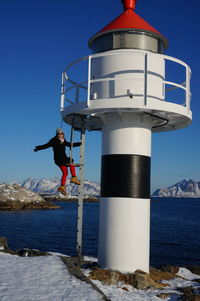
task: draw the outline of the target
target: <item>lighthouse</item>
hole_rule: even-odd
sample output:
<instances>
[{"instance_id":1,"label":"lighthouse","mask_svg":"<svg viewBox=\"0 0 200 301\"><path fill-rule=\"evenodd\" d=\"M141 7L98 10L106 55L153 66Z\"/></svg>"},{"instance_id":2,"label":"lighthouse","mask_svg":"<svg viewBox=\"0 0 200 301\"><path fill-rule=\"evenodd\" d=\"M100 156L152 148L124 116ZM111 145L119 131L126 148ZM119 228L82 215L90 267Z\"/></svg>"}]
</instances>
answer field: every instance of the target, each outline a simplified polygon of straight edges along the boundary
<instances>
[{"instance_id":1,"label":"lighthouse","mask_svg":"<svg viewBox=\"0 0 200 301\"><path fill-rule=\"evenodd\" d=\"M102 131L101 184L99 230L98 263L102 268L118 270L122 272L132 272L139 269L149 273L150 225L150 180L151 158L151 141L153 132L163 132L182 128L187 126L191 123L192 115L190 108L190 83L191 71L188 65L179 59L165 55L164 52L168 45L167 39L135 12L136 0L123 0L123 12L115 19L90 38L89 44L92 54L86 57L74 61L67 66L62 75L61 112L63 120L69 124L73 124L79 130L84 117L85 130ZM70 74L70 68L80 68L84 61L83 69L84 79L75 79L74 73ZM176 82L173 77L174 71L167 68L168 64L172 64L176 74Z\"/></svg>"}]
</instances>

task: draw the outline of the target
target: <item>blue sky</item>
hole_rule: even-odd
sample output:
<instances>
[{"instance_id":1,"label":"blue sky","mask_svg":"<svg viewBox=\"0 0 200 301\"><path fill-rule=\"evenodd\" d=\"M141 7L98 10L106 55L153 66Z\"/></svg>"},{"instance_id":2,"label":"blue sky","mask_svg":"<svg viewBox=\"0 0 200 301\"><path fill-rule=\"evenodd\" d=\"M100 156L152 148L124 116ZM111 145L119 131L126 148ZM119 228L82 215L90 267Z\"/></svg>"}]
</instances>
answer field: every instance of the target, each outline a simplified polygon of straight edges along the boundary
<instances>
[{"instance_id":1,"label":"blue sky","mask_svg":"<svg viewBox=\"0 0 200 301\"><path fill-rule=\"evenodd\" d=\"M0 136L1 142L0 155L0 182L22 181L28 177L37 178L60 176L60 170L53 164L52 149L35 153L33 151L34 146L45 143L55 134L55 130L61 123L59 108L60 102L60 94L61 74L67 64L76 59L91 53L87 45L88 39L122 12L121 0L100 1L78 0L74 1L60 0L19 0L1 1L0 10L0 34L1 40L0 71L0 89L1 119ZM199 114L200 103L199 80L199 57L200 39L199 30L200 26L199 15L200 5L199 1L177 0L138 0L136 7L136 12L169 39L169 47L166 54L180 59L189 64L192 70L192 79L191 83L192 99L193 123L190 127L172 132L153 134L152 145L152 190L173 184L184 178L191 178L195 180L200 180L200 174L199 151L200 147L199 130L200 121ZM99 182L100 173L101 139L100 133L90 132L86 134L85 175L87 179ZM66 137L69 137L69 128L65 125ZM74 156L78 156L77 151ZM76 140L80 139L77 135Z\"/></svg>"}]
</instances>

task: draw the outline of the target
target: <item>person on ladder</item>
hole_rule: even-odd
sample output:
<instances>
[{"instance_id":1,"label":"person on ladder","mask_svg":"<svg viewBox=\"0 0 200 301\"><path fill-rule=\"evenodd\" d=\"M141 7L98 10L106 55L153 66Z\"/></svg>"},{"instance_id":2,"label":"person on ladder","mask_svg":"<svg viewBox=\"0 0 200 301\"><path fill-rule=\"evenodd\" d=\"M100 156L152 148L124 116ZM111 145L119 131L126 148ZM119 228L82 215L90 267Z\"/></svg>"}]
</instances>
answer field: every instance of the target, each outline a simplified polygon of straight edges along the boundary
<instances>
[{"instance_id":1,"label":"person on ladder","mask_svg":"<svg viewBox=\"0 0 200 301\"><path fill-rule=\"evenodd\" d=\"M75 184L80 185L80 182L77 177L76 174L75 166L73 164L73 159L70 163L70 158L66 155L65 150L66 146L71 147L77 147L81 145L81 142L72 143L72 146L70 142L66 141L63 130L61 128L57 128L56 132L56 136L49 140L49 142L45 144L36 146L35 145L34 152L52 147L53 148L54 156L54 161L56 165L60 168L62 172L61 183L60 188L59 186L58 191L65 195L67 194L66 189L65 191L65 186L68 174L68 166L70 169L71 176L70 182Z\"/></svg>"}]
</instances>

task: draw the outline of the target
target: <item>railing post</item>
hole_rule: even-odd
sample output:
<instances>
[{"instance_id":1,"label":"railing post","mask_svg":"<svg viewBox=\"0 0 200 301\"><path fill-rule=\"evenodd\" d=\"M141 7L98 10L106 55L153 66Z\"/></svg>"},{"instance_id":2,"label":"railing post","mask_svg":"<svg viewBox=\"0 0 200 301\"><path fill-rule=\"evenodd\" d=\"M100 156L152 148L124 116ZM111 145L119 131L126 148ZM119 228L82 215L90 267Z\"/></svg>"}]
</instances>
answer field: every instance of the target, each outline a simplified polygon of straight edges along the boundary
<instances>
[{"instance_id":1,"label":"railing post","mask_svg":"<svg viewBox=\"0 0 200 301\"><path fill-rule=\"evenodd\" d=\"M90 94L91 80L90 81L91 77L91 56L88 56L88 86L87 101L87 106L90 107L90 96L91 98Z\"/></svg>"},{"instance_id":2,"label":"railing post","mask_svg":"<svg viewBox=\"0 0 200 301\"><path fill-rule=\"evenodd\" d=\"M188 110L189 112L190 108L190 69L187 65L186 70L186 88L185 99L186 107Z\"/></svg>"},{"instance_id":3,"label":"railing post","mask_svg":"<svg viewBox=\"0 0 200 301\"><path fill-rule=\"evenodd\" d=\"M61 91L61 99L60 110L63 111L64 109L65 94L65 84L64 86L65 75L63 71L62 76Z\"/></svg>"},{"instance_id":4,"label":"railing post","mask_svg":"<svg viewBox=\"0 0 200 301\"><path fill-rule=\"evenodd\" d=\"M166 86L164 80L165 82L166 72L166 65L167 61L163 56L164 64L164 79L162 79L162 91L163 101L167 101L165 100L166 90Z\"/></svg>"},{"instance_id":5,"label":"railing post","mask_svg":"<svg viewBox=\"0 0 200 301\"><path fill-rule=\"evenodd\" d=\"M144 55L144 104L146 107L147 103L147 83L148 69L147 71L148 63L148 55L146 52Z\"/></svg>"},{"instance_id":6,"label":"railing post","mask_svg":"<svg viewBox=\"0 0 200 301\"><path fill-rule=\"evenodd\" d=\"M73 149L73 141L74 133L74 129L75 115L73 115L72 120L71 130L70 139L70 148L69 152L70 164L73 163L72 155Z\"/></svg>"}]
</instances>

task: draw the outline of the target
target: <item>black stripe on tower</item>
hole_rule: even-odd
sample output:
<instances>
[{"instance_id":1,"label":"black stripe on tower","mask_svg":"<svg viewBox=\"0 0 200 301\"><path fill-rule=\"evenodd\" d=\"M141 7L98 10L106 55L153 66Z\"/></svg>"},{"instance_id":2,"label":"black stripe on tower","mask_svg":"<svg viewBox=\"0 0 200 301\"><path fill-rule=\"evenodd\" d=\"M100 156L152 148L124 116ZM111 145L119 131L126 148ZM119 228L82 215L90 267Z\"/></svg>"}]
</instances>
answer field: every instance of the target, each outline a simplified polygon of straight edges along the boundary
<instances>
[{"instance_id":1,"label":"black stripe on tower","mask_svg":"<svg viewBox=\"0 0 200 301\"><path fill-rule=\"evenodd\" d=\"M116 197L139 198L150 198L150 170L151 158L147 156L138 155L120 154L115 154L111 155L102 155L101 172L101 197Z\"/></svg>"}]
</instances>

